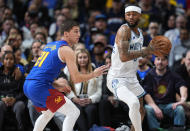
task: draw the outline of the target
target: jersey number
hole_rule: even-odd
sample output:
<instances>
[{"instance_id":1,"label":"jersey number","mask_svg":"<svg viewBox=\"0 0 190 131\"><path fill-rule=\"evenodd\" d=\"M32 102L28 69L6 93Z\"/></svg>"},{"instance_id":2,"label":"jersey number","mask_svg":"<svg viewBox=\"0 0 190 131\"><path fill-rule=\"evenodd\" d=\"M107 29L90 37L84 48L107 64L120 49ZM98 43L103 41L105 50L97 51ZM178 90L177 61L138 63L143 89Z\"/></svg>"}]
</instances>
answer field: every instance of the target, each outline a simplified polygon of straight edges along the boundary
<instances>
[{"instance_id":1,"label":"jersey number","mask_svg":"<svg viewBox=\"0 0 190 131\"><path fill-rule=\"evenodd\" d=\"M37 60L34 66L36 66L41 67L43 63L47 56L48 56L49 52L47 52L43 51L41 55Z\"/></svg>"}]
</instances>

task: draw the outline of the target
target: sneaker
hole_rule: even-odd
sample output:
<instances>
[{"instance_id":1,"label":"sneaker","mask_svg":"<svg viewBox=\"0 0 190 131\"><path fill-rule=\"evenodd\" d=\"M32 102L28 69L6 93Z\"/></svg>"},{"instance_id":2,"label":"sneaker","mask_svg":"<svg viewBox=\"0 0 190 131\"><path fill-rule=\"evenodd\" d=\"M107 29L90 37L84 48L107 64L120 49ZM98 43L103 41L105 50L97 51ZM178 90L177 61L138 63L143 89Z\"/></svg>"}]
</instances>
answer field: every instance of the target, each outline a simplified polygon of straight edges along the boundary
<instances>
[{"instance_id":1,"label":"sneaker","mask_svg":"<svg viewBox=\"0 0 190 131\"><path fill-rule=\"evenodd\" d=\"M126 125L122 125L122 126L115 129L115 131L130 131L130 128Z\"/></svg>"}]
</instances>

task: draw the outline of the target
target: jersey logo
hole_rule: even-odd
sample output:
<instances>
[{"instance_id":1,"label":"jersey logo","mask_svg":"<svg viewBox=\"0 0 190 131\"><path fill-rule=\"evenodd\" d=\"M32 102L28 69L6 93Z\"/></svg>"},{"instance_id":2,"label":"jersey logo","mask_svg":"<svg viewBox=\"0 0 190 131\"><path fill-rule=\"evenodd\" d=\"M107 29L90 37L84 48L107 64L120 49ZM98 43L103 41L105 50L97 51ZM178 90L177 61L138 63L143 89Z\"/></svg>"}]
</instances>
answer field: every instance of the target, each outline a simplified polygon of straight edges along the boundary
<instances>
[{"instance_id":1,"label":"jersey logo","mask_svg":"<svg viewBox=\"0 0 190 131\"><path fill-rule=\"evenodd\" d=\"M113 81L112 79L112 86L113 90L115 87L116 89L119 82L118 79L114 79Z\"/></svg>"},{"instance_id":2,"label":"jersey logo","mask_svg":"<svg viewBox=\"0 0 190 131\"><path fill-rule=\"evenodd\" d=\"M48 45L44 47L44 49L48 48L52 49L50 50L52 51L56 49L56 45Z\"/></svg>"},{"instance_id":3,"label":"jersey logo","mask_svg":"<svg viewBox=\"0 0 190 131\"><path fill-rule=\"evenodd\" d=\"M130 44L130 50L141 50L142 46L142 44L140 43L133 43L135 44Z\"/></svg>"},{"instance_id":4,"label":"jersey logo","mask_svg":"<svg viewBox=\"0 0 190 131\"><path fill-rule=\"evenodd\" d=\"M41 54L41 55L37 60L34 66L36 66L41 67L47 56L48 56L49 52L47 52L43 51Z\"/></svg>"},{"instance_id":5,"label":"jersey logo","mask_svg":"<svg viewBox=\"0 0 190 131\"><path fill-rule=\"evenodd\" d=\"M55 102L56 104L60 103L63 99L59 96L58 95L56 99L55 97Z\"/></svg>"}]
</instances>

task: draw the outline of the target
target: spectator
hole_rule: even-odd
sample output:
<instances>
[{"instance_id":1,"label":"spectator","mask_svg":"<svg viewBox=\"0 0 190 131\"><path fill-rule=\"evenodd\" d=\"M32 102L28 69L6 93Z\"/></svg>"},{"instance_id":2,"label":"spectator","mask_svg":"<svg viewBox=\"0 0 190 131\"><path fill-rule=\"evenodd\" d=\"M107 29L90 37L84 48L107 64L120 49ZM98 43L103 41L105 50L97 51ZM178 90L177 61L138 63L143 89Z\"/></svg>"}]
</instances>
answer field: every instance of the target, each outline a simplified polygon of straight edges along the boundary
<instances>
[{"instance_id":1,"label":"spectator","mask_svg":"<svg viewBox=\"0 0 190 131\"><path fill-rule=\"evenodd\" d=\"M169 30L164 33L164 36L168 37L169 39L172 43L173 45L173 43L176 39L177 37L179 40L180 30L182 28L186 28L186 25L187 21L185 17L186 16L180 15L176 17L176 28L172 29Z\"/></svg>"},{"instance_id":2,"label":"spectator","mask_svg":"<svg viewBox=\"0 0 190 131\"><path fill-rule=\"evenodd\" d=\"M12 11L10 8L6 7L5 7L2 18L0 19L3 21L8 18L13 18L14 20L13 16Z\"/></svg>"},{"instance_id":3,"label":"spectator","mask_svg":"<svg viewBox=\"0 0 190 131\"><path fill-rule=\"evenodd\" d=\"M72 19L71 10L68 6L64 6L61 10L61 14L67 18L65 19Z\"/></svg>"},{"instance_id":4,"label":"spectator","mask_svg":"<svg viewBox=\"0 0 190 131\"><path fill-rule=\"evenodd\" d=\"M105 47L103 43L101 42L97 42L93 44L95 45L94 46L92 54L92 62L97 66L95 67L99 67L104 64L104 55L103 57L104 53Z\"/></svg>"},{"instance_id":5,"label":"spectator","mask_svg":"<svg viewBox=\"0 0 190 131\"><path fill-rule=\"evenodd\" d=\"M94 38L92 36L92 42L95 43L100 42L104 44L104 46L105 48L108 44L108 40L105 34L99 33L97 34L96 34Z\"/></svg>"},{"instance_id":6,"label":"spectator","mask_svg":"<svg viewBox=\"0 0 190 131\"><path fill-rule=\"evenodd\" d=\"M40 47L42 44L42 42L38 40L37 40L33 42L32 45L31 54L32 52L32 60L28 62L30 63L25 66L26 74L24 75L27 75L30 71L37 60L40 55Z\"/></svg>"},{"instance_id":7,"label":"spectator","mask_svg":"<svg viewBox=\"0 0 190 131\"><path fill-rule=\"evenodd\" d=\"M186 53L184 61L184 64L181 64L176 70L177 73L186 81L188 89L188 93L189 95L190 93L190 51L189 49ZM190 96L188 95L187 102L183 105L185 110L186 118L187 119L186 122L188 123L186 123L189 128L190 126ZM179 95L179 99L181 99L180 97Z\"/></svg>"},{"instance_id":8,"label":"spectator","mask_svg":"<svg viewBox=\"0 0 190 131\"><path fill-rule=\"evenodd\" d=\"M63 25L63 23L66 19L66 17L64 15L60 14L56 17L56 22L52 23L50 26L49 31L49 35L53 38L55 38L56 33L59 29L61 25L62 23Z\"/></svg>"},{"instance_id":9,"label":"spectator","mask_svg":"<svg viewBox=\"0 0 190 131\"><path fill-rule=\"evenodd\" d=\"M162 29L162 34L167 31L175 28L176 25L175 22L176 17L175 14L171 14L167 19L166 24L162 23L163 28Z\"/></svg>"},{"instance_id":10,"label":"spectator","mask_svg":"<svg viewBox=\"0 0 190 131\"><path fill-rule=\"evenodd\" d=\"M101 96L101 91L102 91L101 87L101 83L102 83L101 77L97 78L95 78L88 81L87 81L73 85L73 90L72 92L68 94L68 98L70 98L76 105L80 110L80 115L77 121L77 125L78 125L80 130L83 131L87 131L91 128L93 124L97 123L97 114L98 116L97 109L97 104L100 100ZM90 56L87 50L86 49L76 50L76 60L79 71L84 74L92 72L93 70L90 58Z\"/></svg>"},{"instance_id":11,"label":"spectator","mask_svg":"<svg viewBox=\"0 0 190 131\"><path fill-rule=\"evenodd\" d=\"M143 86L145 90L147 93L145 96L145 100L147 104L146 103L145 108L147 116L147 120L150 131L160 128L160 121L166 116L173 118L173 123L176 128L180 128L182 130L180 131L184 130L185 122L185 115L183 107L181 105L186 101L187 97L187 88L185 82L181 77L176 74L172 72L167 68L168 62L167 56L164 56L160 57L156 57L155 60L155 68L154 68L149 72L145 78ZM178 103L176 100L176 93L180 93L181 99Z\"/></svg>"},{"instance_id":12,"label":"spectator","mask_svg":"<svg viewBox=\"0 0 190 131\"><path fill-rule=\"evenodd\" d=\"M181 64L181 60L183 57L184 52L185 52L190 49L190 35L188 29L184 28L181 28L180 31L180 39L177 39L177 40L173 42L172 47L173 45L171 52L170 50L169 61L169 66L175 68Z\"/></svg>"},{"instance_id":13,"label":"spectator","mask_svg":"<svg viewBox=\"0 0 190 131\"><path fill-rule=\"evenodd\" d=\"M148 27L148 29L147 33L144 37L144 42L143 46L148 46L148 43L156 36L160 34L160 26L158 22L156 21L151 21Z\"/></svg>"},{"instance_id":14,"label":"spectator","mask_svg":"<svg viewBox=\"0 0 190 131\"><path fill-rule=\"evenodd\" d=\"M150 65L148 65L149 61L148 58L141 58L140 60L139 58L139 63L137 73L137 77L139 81L139 82L142 86L143 84L144 79L147 74L151 69Z\"/></svg>"},{"instance_id":15,"label":"spectator","mask_svg":"<svg viewBox=\"0 0 190 131\"><path fill-rule=\"evenodd\" d=\"M3 22L2 27L2 31L0 33L0 45L1 47L4 43L4 42L8 36L8 34L10 30L14 25L14 20L11 18L6 18Z\"/></svg>"},{"instance_id":16,"label":"spectator","mask_svg":"<svg viewBox=\"0 0 190 131\"><path fill-rule=\"evenodd\" d=\"M45 26L40 26L36 29L36 31L35 31L35 35L36 33L40 32L40 33L43 33L45 35L45 41L41 40L46 43L52 42L52 38L50 36L48 36L48 29ZM35 36L34 36L34 39L36 40ZM46 41L46 42L45 41Z\"/></svg>"},{"instance_id":17,"label":"spectator","mask_svg":"<svg viewBox=\"0 0 190 131\"><path fill-rule=\"evenodd\" d=\"M29 28L28 34L29 34L28 38L27 39L25 38L22 44L22 46L24 49L24 50L31 47L32 42L35 34L35 32L38 26L39 26L38 23L34 22L32 23L30 23ZM24 30L23 33L25 34Z\"/></svg>"},{"instance_id":18,"label":"spectator","mask_svg":"<svg viewBox=\"0 0 190 131\"><path fill-rule=\"evenodd\" d=\"M20 33L21 35L21 30L20 32L19 28L15 27L12 27L9 32L9 36L13 35L18 34Z\"/></svg>"},{"instance_id":19,"label":"spectator","mask_svg":"<svg viewBox=\"0 0 190 131\"><path fill-rule=\"evenodd\" d=\"M36 32L34 36L34 40L37 41L41 41L43 43L47 43L46 35L42 32Z\"/></svg>"},{"instance_id":20,"label":"spectator","mask_svg":"<svg viewBox=\"0 0 190 131\"><path fill-rule=\"evenodd\" d=\"M13 50L11 46L9 45L5 45L1 47L0 58L0 63L1 63L2 55L3 57L4 53L8 51L13 52ZM0 64L0 65L1 65L2 64Z\"/></svg>"},{"instance_id":21,"label":"spectator","mask_svg":"<svg viewBox=\"0 0 190 131\"><path fill-rule=\"evenodd\" d=\"M21 47L22 42L22 38L21 34L17 33L19 34L13 34L8 36L7 41L6 39L5 44L10 45L12 47L13 51L14 52Z\"/></svg>"},{"instance_id":22,"label":"spectator","mask_svg":"<svg viewBox=\"0 0 190 131\"><path fill-rule=\"evenodd\" d=\"M38 23L34 22L35 23L31 23L29 27L30 28L29 33L30 35L28 39L26 39L23 41L21 46L22 50L27 58L28 58L29 54L30 54L30 50L29 49L31 48L33 40L34 40L35 32L38 27Z\"/></svg>"},{"instance_id":23,"label":"spectator","mask_svg":"<svg viewBox=\"0 0 190 131\"><path fill-rule=\"evenodd\" d=\"M176 12L176 6L175 6L170 3L172 1L168 0L158 0L154 1L155 3L155 10L156 8L158 12L160 17L155 18L158 19L160 19L160 21L162 24L163 25L167 25L167 20L169 16L174 14L175 16Z\"/></svg>"},{"instance_id":24,"label":"spectator","mask_svg":"<svg viewBox=\"0 0 190 131\"><path fill-rule=\"evenodd\" d=\"M86 27L90 29L93 28L95 25L94 26L96 17L97 16L101 14L101 11L96 9L97 10L91 10L89 14L88 21L88 27Z\"/></svg>"},{"instance_id":25,"label":"spectator","mask_svg":"<svg viewBox=\"0 0 190 131\"><path fill-rule=\"evenodd\" d=\"M84 41L86 49L90 51L91 51L94 45L93 44L93 43L96 38L96 36L99 32L97 28L95 27L94 27L90 29L90 32L87 32L84 37L83 40L84 38L83 42ZM106 42L107 44L107 39Z\"/></svg>"},{"instance_id":26,"label":"spectator","mask_svg":"<svg viewBox=\"0 0 190 131\"><path fill-rule=\"evenodd\" d=\"M124 19L123 18L124 14L123 9L124 11L124 8L122 0L113 0L112 5L112 9L111 7L107 13L108 19L107 24L108 22L108 27L110 30L111 31L114 33L116 33L118 28L124 23Z\"/></svg>"},{"instance_id":27,"label":"spectator","mask_svg":"<svg viewBox=\"0 0 190 131\"><path fill-rule=\"evenodd\" d=\"M15 63L16 67L18 67L24 77L25 72L24 65L24 63L21 62L25 62L25 63L25 65L27 61L21 58L21 53L22 53L20 48L19 48L14 52L15 58Z\"/></svg>"},{"instance_id":28,"label":"spectator","mask_svg":"<svg viewBox=\"0 0 190 131\"><path fill-rule=\"evenodd\" d=\"M188 88L188 94L190 94L190 50L186 51L185 59L184 60L184 64L181 64L178 68L177 67L175 71L186 81ZM188 95L187 101L190 101L190 95Z\"/></svg>"},{"instance_id":29,"label":"spectator","mask_svg":"<svg viewBox=\"0 0 190 131\"><path fill-rule=\"evenodd\" d=\"M69 9L71 19L76 20L78 20L79 15L80 11L79 13L78 2L78 0L65 0L64 3L65 1L64 5Z\"/></svg>"},{"instance_id":30,"label":"spectator","mask_svg":"<svg viewBox=\"0 0 190 131\"><path fill-rule=\"evenodd\" d=\"M95 26L99 31L99 32L104 34L107 38L108 42L110 45L114 45L115 35L116 34L114 34L108 29L107 24L107 17L103 14L99 14L101 15L97 15L95 18Z\"/></svg>"},{"instance_id":31,"label":"spectator","mask_svg":"<svg viewBox=\"0 0 190 131\"><path fill-rule=\"evenodd\" d=\"M104 50L104 54L103 56L104 60L107 56L110 56L113 50L113 47L111 45L107 45Z\"/></svg>"},{"instance_id":32,"label":"spectator","mask_svg":"<svg viewBox=\"0 0 190 131\"><path fill-rule=\"evenodd\" d=\"M160 13L158 13L158 9L154 6L153 1L154 0L140 0L139 3L140 8L141 6L142 12L141 21L139 22L140 26L140 29L141 27L144 31L145 30L147 29L150 22L150 21L161 20L160 17L161 19Z\"/></svg>"},{"instance_id":33,"label":"spectator","mask_svg":"<svg viewBox=\"0 0 190 131\"><path fill-rule=\"evenodd\" d=\"M51 1L53 2L49 5L48 4L49 1L45 1L47 2L40 0L32 0L29 5L28 10L31 17L39 19L38 23L39 21L39 23L44 25L44 26L48 27L51 21L51 19L49 15L51 14L51 11L50 10L52 9L48 8L50 9L48 13L48 9L47 6L51 6L56 5L52 3L57 2L55 1ZM42 3L42 2L46 3L46 5Z\"/></svg>"},{"instance_id":34,"label":"spectator","mask_svg":"<svg viewBox=\"0 0 190 131\"><path fill-rule=\"evenodd\" d=\"M24 127L25 120L24 115L25 110L24 95L22 91L22 76L20 70L14 65L15 61L15 58L13 53L11 52L5 52L5 53L2 58L3 67L2 65L0 68L0 93L1 97L0 106L0 130L4 130L2 128L3 124L3 120L5 116L5 112L7 111L10 106L12 110L15 113L18 124L19 131L23 131L26 130L26 127Z\"/></svg>"},{"instance_id":35,"label":"spectator","mask_svg":"<svg viewBox=\"0 0 190 131\"><path fill-rule=\"evenodd\" d=\"M23 40L30 40L32 36L31 37L30 27L32 23L37 23L39 19L37 14L36 13L32 13L28 11L26 13L25 11L24 20L24 24L21 28L21 29L23 33Z\"/></svg>"}]
</instances>

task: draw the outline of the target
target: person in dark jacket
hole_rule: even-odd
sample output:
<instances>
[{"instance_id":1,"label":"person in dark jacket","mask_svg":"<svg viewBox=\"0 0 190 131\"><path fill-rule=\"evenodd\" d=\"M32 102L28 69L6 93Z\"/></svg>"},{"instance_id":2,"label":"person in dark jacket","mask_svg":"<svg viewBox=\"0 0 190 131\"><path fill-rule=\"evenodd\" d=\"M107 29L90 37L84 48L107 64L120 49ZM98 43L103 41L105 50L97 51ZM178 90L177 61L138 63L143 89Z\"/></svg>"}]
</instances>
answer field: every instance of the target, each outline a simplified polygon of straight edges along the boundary
<instances>
[{"instance_id":1,"label":"person in dark jacket","mask_svg":"<svg viewBox=\"0 0 190 131\"><path fill-rule=\"evenodd\" d=\"M188 87L188 94L190 94L190 51L189 49L186 53L184 60L184 64L182 64L177 68L176 68L175 72L181 76L186 82ZM190 101L190 96L188 96L187 101Z\"/></svg>"},{"instance_id":2,"label":"person in dark jacket","mask_svg":"<svg viewBox=\"0 0 190 131\"><path fill-rule=\"evenodd\" d=\"M182 64L177 68L176 68L175 72L177 73L186 81L188 89L188 94L190 94L190 50L189 50L185 53L184 64ZM190 95L188 95L187 101L184 105L183 103L184 110L185 108L186 120L186 126L189 127L190 127ZM180 95L179 98L180 100Z\"/></svg>"},{"instance_id":3,"label":"person in dark jacket","mask_svg":"<svg viewBox=\"0 0 190 131\"><path fill-rule=\"evenodd\" d=\"M5 53L2 58L2 64L3 64L0 68L0 97L1 95L0 104L0 130L3 130L3 121L5 116L5 112L9 109L10 109L15 113L18 124L19 131L23 131L25 130L24 125L25 121L24 117L25 109L25 99L24 95L22 91L22 83L23 83L22 79L22 75L19 69L19 68L16 67L14 63L15 63L15 58L13 53L11 52L5 52Z\"/></svg>"},{"instance_id":4,"label":"person in dark jacket","mask_svg":"<svg viewBox=\"0 0 190 131\"><path fill-rule=\"evenodd\" d=\"M164 56L160 57L156 57L155 60L155 68L154 68L149 72L145 78L143 86L145 90L147 93L145 97L146 104L145 107L146 112L147 116L148 125L150 129L150 130L154 130L160 128L160 122L164 117L166 115L171 118L174 118L173 123L174 121L174 126L176 126L182 128L185 126L185 115L183 107L181 105L186 101L187 97L187 89L185 81L179 76L175 73L170 71L168 67L168 60L167 56ZM181 97L181 100L177 102L176 99L176 93L179 93Z\"/></svg>"}]
</instances>

